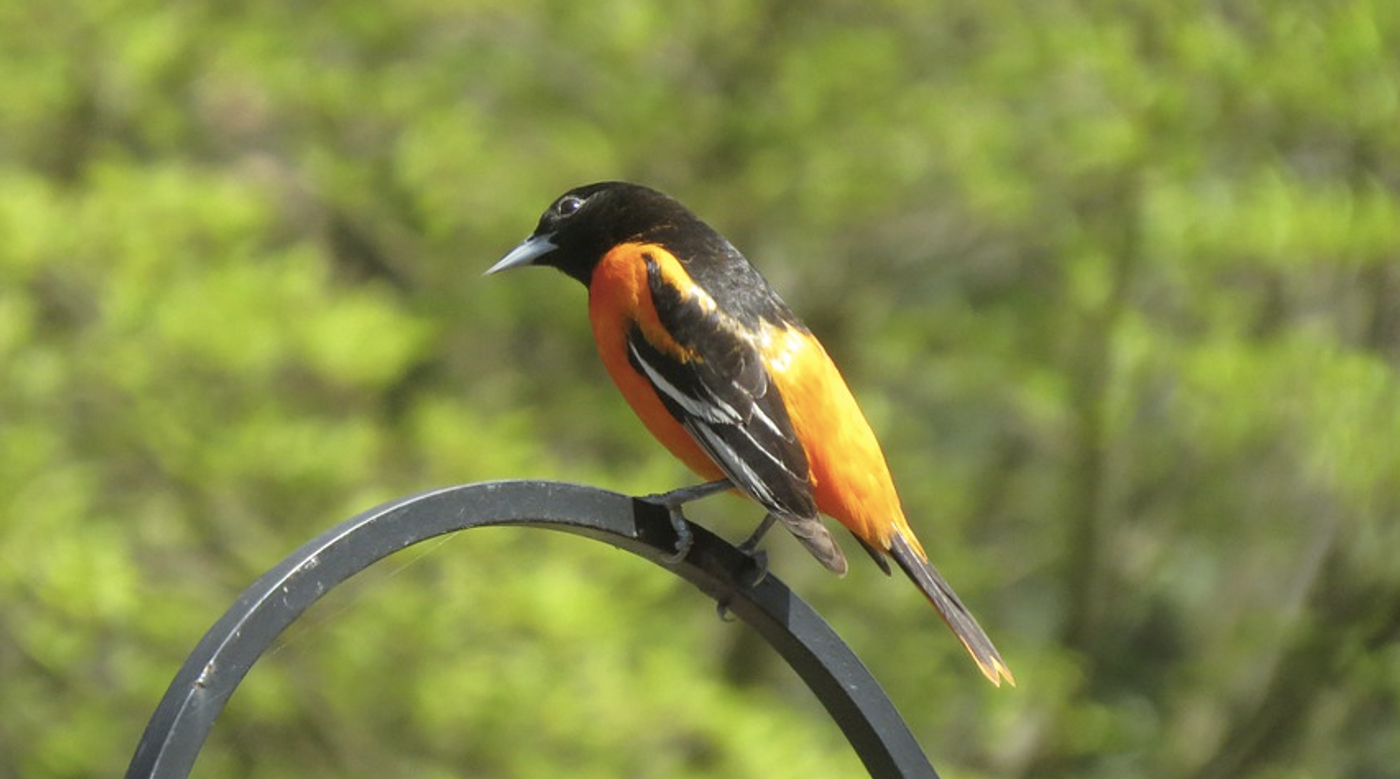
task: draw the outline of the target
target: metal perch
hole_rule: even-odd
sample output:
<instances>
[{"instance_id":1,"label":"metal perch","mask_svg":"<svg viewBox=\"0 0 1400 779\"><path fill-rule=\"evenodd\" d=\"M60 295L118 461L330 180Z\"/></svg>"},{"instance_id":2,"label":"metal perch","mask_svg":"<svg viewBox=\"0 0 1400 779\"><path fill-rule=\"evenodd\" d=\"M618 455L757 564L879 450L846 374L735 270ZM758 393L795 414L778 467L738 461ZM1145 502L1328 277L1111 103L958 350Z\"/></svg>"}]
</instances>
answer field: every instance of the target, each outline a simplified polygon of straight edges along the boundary
<instances>
[{"instance_id":1,"label":"metal perch","mask_svg":"<svg viewBox=\"0 0 1400 779\"><path fill-rule=\"evenodd\" d=\"M707 530L691 524L693 539L688 556L678 562L667 562L675 553L677 535L664 508L638 499L590 487L542 481L507 481L450 487L403 498L359 514L308 542L258 579L208 631L176 675L152 717L127 771L127 779L185 779L214 723L241 680L282 631L329 590L384 557L435 536L475 527L512 525L556 530L596 539L648 559L695 585L764 637L811 688L846 735L873 777L937 779L936 773L892 704L853 652L809 606L771 574L752 586L755 571L751 559Z\"/></svg>"}]
</instances>

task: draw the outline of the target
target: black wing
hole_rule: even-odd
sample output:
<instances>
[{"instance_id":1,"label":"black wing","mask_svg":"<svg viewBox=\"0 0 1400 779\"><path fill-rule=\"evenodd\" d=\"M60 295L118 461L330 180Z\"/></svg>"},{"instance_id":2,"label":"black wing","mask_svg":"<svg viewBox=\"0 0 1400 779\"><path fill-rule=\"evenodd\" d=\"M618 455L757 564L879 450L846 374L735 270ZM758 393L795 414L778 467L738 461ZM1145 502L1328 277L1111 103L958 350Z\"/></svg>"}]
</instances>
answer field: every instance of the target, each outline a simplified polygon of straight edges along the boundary
<instances>
[{"instance_id":1,"label":"black wing","mask_svg":"<svg viewBox=\"0 0 1400 779\"><path fill-rule=\"evenodd\" d=\"M650 381L668 411L685 427L736 486L772 512L794 516L815 516L816 509L808 477L807 453L797 439L781 396L771 383L757 348L718 310L704 306L697 296L687 296L665 281L654 261L647 259L653 302L663 327L688 354L684 359L660 350L646 339L640 328L634 327L628 336L629 359L633 367Z\"/></svg>"},{"instance_id":2,"label":"black wing","mask_svg":"<svg viewBox=\"0 0 1400 779\"><path fill-rule=\"evenodd\" d=\"M673 355L649 342L640 328L634 327L628 337L629 363L651 383L666 408L737 487L783 522L815 556L830 568L844 571L845 559L819 518L811 486L806 453L794 430L781 394L771 381L757 347L736 322L695 295L686 295L665 280L657 264L647 257L650 292L662 326L686 352L686 357Z\"/></svg>"},{"instance_id":3,"label":"black wing","mask_svg":"<svg viewBox=\"0 0 1400 779\"><path fill-rule=\"evenodd\" d=\"M795 516L813 516L817 512L807 477L807 456L793 433L782 401L769 394L766 374L759 363L760 383L746 386L743 381L755 372L746 365L747 356L736 350L727 354L744 373L728 374L711 358L682 361L655 349L635 327L628 337L629 359L633 367L648 379L669 412L686 429L739 489L773 512Z\"/></svg>"}]
</instances>

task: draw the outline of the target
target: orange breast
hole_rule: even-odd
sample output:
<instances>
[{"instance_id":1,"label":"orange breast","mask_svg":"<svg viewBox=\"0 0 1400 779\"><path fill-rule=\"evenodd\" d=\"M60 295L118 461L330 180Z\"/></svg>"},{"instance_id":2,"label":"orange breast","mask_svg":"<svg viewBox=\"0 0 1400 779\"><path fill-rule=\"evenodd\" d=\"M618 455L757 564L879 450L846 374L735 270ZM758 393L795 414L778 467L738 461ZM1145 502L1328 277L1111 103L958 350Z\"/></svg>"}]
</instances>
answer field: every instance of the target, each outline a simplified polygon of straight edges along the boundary
<instances>
[{"instance_id":1,"label":"orange breast","mask_svg":"<svg viewBox=\"0 0 1400 779\"><path fill-rule=\"evenodd\" d=\"M649 253L662 267L663 273L682 273L676 260L661 247L638 244L622 244L610 251L595 268L589 288L590 321L602 361L615 384L651 434L688 467L705 480L721 479L725 475L667 410L649 382L632 367L628 359L626 337L633 326L640 327L653 346L678 354L684 351L659 324L651 299L642 253Z\"/></svg>"}]
</instances>

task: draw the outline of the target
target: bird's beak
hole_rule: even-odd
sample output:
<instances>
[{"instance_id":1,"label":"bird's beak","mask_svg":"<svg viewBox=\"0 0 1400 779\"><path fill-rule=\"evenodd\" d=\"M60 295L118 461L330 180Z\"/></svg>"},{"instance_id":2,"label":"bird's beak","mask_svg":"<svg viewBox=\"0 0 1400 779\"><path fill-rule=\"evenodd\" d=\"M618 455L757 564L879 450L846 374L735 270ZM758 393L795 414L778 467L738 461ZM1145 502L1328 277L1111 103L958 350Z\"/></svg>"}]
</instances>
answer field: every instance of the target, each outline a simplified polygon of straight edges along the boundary
<instances>
[{"instance_id":1,"label":"bird's beak","mask_svg":"<svg viewBox=\"0 0 1400 779\"><path fill-rule=\"evenodd\" d=\"M486 271L484 275L490 275L510 269L534 264L540 259L559 248L552 240L553 234L534 234L522 242Z\"/></svg>"}]
</instances>

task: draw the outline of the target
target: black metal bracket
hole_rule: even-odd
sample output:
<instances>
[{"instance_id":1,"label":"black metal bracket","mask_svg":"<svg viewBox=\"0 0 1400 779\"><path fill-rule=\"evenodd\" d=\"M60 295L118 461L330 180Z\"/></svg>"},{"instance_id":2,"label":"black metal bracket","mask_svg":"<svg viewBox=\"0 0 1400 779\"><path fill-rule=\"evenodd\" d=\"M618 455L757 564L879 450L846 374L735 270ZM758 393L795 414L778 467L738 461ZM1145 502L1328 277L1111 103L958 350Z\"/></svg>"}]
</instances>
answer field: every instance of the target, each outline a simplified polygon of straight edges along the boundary
<instances>
[{"instance_id":1,"label":"black metal bracket","mask_svg":"<svg viewBox=\"0 0 1400 779\"><path fill-rule=\"evenodd\" d=\"M761 634L812 689L845 734L873 777L937 779L937 774L888 698L854 653L812 608L771 574L755 585L752 559L708 531L692 524L693 544L685 559L670 564L677 539L665 509L642 500L585 486L539 481L508 481L449 487L396 500L352 517L304 545L258 579L208 631L176 675L152 717L129 766L126 779L185 779L215 722L241 680L282 631L330 589L387 555L440 535L473 527L515 525L557 530L596 539L651 560L695 585Z\"/></svg>"}]
</instances>

